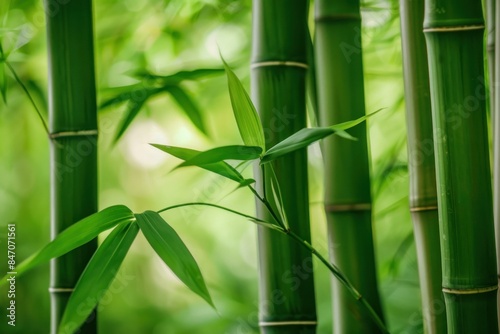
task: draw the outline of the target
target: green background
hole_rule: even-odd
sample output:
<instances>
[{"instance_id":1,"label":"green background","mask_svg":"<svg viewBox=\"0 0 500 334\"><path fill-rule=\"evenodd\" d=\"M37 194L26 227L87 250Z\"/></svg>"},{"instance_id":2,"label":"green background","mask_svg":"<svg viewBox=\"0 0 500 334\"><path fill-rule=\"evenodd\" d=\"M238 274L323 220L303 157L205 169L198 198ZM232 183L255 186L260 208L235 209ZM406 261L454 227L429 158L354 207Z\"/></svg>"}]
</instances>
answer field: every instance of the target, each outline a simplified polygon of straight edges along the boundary
<instances>
[{"instance_id":1,"label":"green background","mask_svg":"<svg viewBox=\"0 0 500 334\"><path fill-rule=\"evenodd\" d=\"M140 233L110 290L101 303L98 323L102 333L154 334L171 333L257 333L258 295L256 226L241 218L212 208L192 207L169 212L162 215L179 233L200 265L217 308L218 314L182 284L153 252ZM148 146L152 142L201 149L242 143L231 111L225 76L216 76L202 80L183 83L183 87L197 100L208 128L208 138L198 131L168 94L159 95L147 103L120 141L114 146L112 142L126 105L101 110L99 116L99 208L123 203L138 213L188 201L208 201L253 214L254 200L251 193L244 189L232 192L236 184L214 174L193 167L171 171L180 161ZM408 206L408 183L403 86L398 10L394 3L386 1L363 4L363 28L362 33L365 73L366 111L372 112L380 108L387 108L368 121L374 208L374 231L381 297L391 333L422 333L422 323L417 267ZM183 69L221 67L218 46L248 90L251 31L251 1L182 0L160 1L104 0L94 3L95 38L98 96L101 102L116 91L109 88L136 83L129 72L142 69L159 74L171 74ZM7 223L15 223L17 228L16 249L18 263L49 241L49 139L26 96L11 76L7 74L7 104L0 102L0 255L0 273L5 273L7 266ZM45 22L41 1L26 0L0 4L2 24L0 35L4 51L12 51L9 60L45 115L47 80ZM16 328L7 326L6 310L7 288L0 289L0 333L48 333L49 327L48 264L27 273L16 280ZM322 162L318 144L309 148L311 217L314 247L327 255L326 230L322 201ZM315 261L315 273L319 322L318 333L331 333L330 274ZM56 15L59 2L48 10ZM354 52L359 45L354 40L351 48ZM436 305L436 312L443 311L442 305Z\"/></svg>"}]
</instances>

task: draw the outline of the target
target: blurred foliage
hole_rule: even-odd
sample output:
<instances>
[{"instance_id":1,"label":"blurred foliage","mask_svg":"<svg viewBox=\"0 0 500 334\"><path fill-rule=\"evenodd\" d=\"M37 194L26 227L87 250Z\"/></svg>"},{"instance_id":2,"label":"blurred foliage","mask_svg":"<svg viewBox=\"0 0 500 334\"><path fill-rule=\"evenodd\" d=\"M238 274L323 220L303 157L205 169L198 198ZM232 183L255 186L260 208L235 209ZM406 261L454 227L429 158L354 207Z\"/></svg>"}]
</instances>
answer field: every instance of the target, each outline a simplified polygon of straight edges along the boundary
<instances>
[{"instance_id":1,"label":"blurred foliage","mask_svg":"<svg viewBox=\"0 0 500 334\"><path fill-rule=\"evenodd\" d=\"M165 213L163 217L178 231L200 265L217 308L217 313L180 283L146 244L144 237L139 235L108 294L101 302L99 320L102 333L152 334L175 333L258 333L256 234L253 224L233 215L210 208L191 207ZM168 172L180 162L149 146L150 142L194 148L204 150L214 146L242 143L231 112L226 80L222 75L182 82L182 88L200 108L207 136L203 135L190 121L174 97L166 94L151 96L117 144L112 143L127 109L126 104L113 105L100 112L100 161L100 208L116 204L125 204L137 212L149 209L157 210L170 205L188 201L209 201L250 213L254 212L254 200L249 192L242 189L228 195L234 188L234 182L193 167ZM408 239L412 229L408 206L408 182L398 10L393 1L379 0L365 4L363 11L364 26L361 35L363 43L367 113L382 108L388 108L368 121L371 151L374 205L374 229L382 299L391 333L421 333L422 329L416 257L413 243ZM104 0L95 2L96 61L100 103L105 102L123 87L142 83L132 73L151 73L158 76L167 76L185 70L221 67L218 47L248 88L251 33L251 0L168 0L122 1ZM17 223L17 260L22 260L49 241L49 143L41 123L23 91L9 73L5 72L7 103L0 102L0 247L6 254L7 223ZM44 9L41 1L0 2L1 28L1 43L10 63L27 86L45 117L47 110L46 92L47 88ZM7 327L5 319L0 322L0 333L47 333L49 326L48 264L17 279L17 327ZM318 144L309 148L311 207L314 246L323 253L327 253L325 218L322 209L322 164ZM319 333L329 333L332 324L328 270L316 262ZM46 8L49 15L58 13L59 1ZM0 289L1 309L5 308L6 290ZM0 272L6 272L6 257L0 260Z\"/></svg>"}]
</instances>

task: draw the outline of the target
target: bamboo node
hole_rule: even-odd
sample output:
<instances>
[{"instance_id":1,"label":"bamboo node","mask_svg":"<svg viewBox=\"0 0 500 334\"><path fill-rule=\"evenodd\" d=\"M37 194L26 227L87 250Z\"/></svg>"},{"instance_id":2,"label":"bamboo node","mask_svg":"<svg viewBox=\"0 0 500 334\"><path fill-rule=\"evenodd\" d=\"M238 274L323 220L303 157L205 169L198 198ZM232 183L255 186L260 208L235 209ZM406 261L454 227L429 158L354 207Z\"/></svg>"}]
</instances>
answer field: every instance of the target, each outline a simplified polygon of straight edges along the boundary
<instances>
[{"instance_id":1,"label":"bamboo node","mask_svg":"<svg viewBox=\"0 0 500 334\"><path fill-rule=\"evenodd\" d=\"M482 287L478 288L464 289L460 289L442 288L442 291L445 293L458 295L462 295L477 294L490 292L495 291L498 289L498 285L493 285L495 286Z\"/></svg>"},{"instance_id":2,"label":"bamboo node","mask_svg":"<svg viewBox=\"0 0 500 334\"><path fill-rule=\"evenodd\" d=\"M265 61L261 62L256 62L250 65L251 69L253 69L263 67L279 66L292 67L297 67L305 69L308 69L309 67L306 63L291 61Z\"/></svg>"},{"instance_id":3,"label":"bamboo node","mask_svg":"<svg viewBox=\"0 0 500 334\"><path fill-rule=\"evenodd\" d=\"M433 205L429 206L419 206L410 208L410 212L415 212L428 211L437 210L439 206Z\"/></svg>"},{"instance_id":4,"label":"bamboo node","mask_svg":"<svg viewBox=\"0 0 500 334\"><path fill-rule=\"evenodd\" d=\"M74 290L74 288L61 288L49 287L48 291L50 292L48 293L72 293Z\"/></svg>"},{"instance_id":5,"label":"bamboo node","mask_svg":"<svg viewBox=\"0 0 500 334\"><path fill-rule=\"evenodd\" d=\"M277 321L273 322L259 322L259 326L262 327L281 326L315 326L317 325L317 321Z\"/></svg>"},{"instance_id":6,"label":"bamboo node","mask_svg":"<svg viewBox=\"0 0 500 334\"><path fill-rule=\"evenodd\" d=\"M371 203L358 203L354 204L325 204L325 211L328 212L348 212L365 211L369 211L373 208L372 207Z\"/></svg>"},{"instance_id":7,"label":"bamboo node","mask_svg":"<svg viewBox=\"0 0 500 334\"><path fill-rule=\"evenodd\" d=\"M480 30L485 28L485 26L483 25L468 25L464 26L460 26L440 27L433 27L425 28L423 29L424 33L429 32L448 32L465 31Z\"/></svg>"},{"instance_id":8,"label":"bamboo node","mask_svg":"<svg viewBox=\"0 0 500 334\"><path fill-rule=\"evenodd\" d=\"M94 130L90 130L70 131L64 131L60 132L50 133L49 136L50 139L54 139L66 137L88 136L96 136L98 135L98 131L99 130L95 129Z\"/></svg>"}]
</instances>

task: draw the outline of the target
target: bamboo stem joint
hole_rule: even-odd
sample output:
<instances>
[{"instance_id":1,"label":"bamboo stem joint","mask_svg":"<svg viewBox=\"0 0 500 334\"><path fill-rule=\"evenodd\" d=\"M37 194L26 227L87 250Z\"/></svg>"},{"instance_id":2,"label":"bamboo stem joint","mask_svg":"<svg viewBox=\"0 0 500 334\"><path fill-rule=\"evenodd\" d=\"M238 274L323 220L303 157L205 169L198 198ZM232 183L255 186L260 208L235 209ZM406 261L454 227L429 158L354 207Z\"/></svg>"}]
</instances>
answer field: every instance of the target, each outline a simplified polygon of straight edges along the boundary
<instances>
[{"instance_id":1,"label":"bamboo stem joint","mask_svg":"<svg viewBox=\"0 0 500 334\"><path fill-rule=\"evenodd\" d=\"M293 67L297 67L305 69L308 69L309 67L306 63L291 61L264 61L262 62L256 62L252 64L251 65L251 69L254 69L262 67L279 66Z\"/></svg>"},{"instance_id":2,"label":"bamboo stem joint","mask_svg":"<svg viewBox=\"0 0 500 334\"><path fill-rule=\"evenodd\" d=\"M490 292L494 291L498 289L498 285L494 285L494 286L485 287L469 289L457 289L443 288L442 290L444 293L460 295L464 295L477 294Z\"/></svg>"},{"instance_id":3,"label":"bamboo stem joint","mask_svg":"<svg viewBox=\"0 0 500 334\"><path fill-rule=\"evenodd\" d=\"M325 211L328 212L348 212L365 211L369 211L373 208L372 207L371 203L355 203L351 204L326 204L325 207Z\"/></svg>"},{"instance_id":4,"label":"bamboo stem joint","mask_svg":"<svg viewBox=\"0 0 500 334\"><path fill-rule=\"evenodd\" d=\"M50 139L54 139L66 137L90 136L96 136L98 135L98 131L99 130L95 129L94 130L90 130L72 131L64 131L60 132L50 133L49 136Z\"/></svg>"},{"instance_id":5,"label":"bamboo stem joint","mask_svg":"<svg viewBox=\"0 0 500 334\"><path fill-rule=\"evenodd\" d=\"M485 28L485 26L483 25L471 25L467 26L460 26L440 27L434 27L424 28L423 32L450 32L463 31L480 30Z\"/></svg>"},{"instance_id":6,"label":"bamboo stem joint","mask_svg":"<svg viewBox=\"0 0 500 334\"><path fill-rule=\"evenodd\" d=\"M317 321L281 321L277 322L259 322L259 326L261 327L280 326L315 326L317 325Z\"/></svg>"}]
</instances>

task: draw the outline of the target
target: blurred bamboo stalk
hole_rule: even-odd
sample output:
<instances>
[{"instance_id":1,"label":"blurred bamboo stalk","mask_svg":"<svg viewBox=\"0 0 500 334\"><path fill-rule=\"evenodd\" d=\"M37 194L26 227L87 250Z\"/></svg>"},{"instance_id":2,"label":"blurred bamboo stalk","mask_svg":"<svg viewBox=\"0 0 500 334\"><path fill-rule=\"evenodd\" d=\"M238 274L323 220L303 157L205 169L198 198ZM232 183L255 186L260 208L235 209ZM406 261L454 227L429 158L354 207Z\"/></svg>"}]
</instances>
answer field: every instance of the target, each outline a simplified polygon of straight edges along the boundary
<instances>
[{"instance_id":1,"label":"blurred bamboo stalk","mask_svg":"<svg viewBox=\"0 0 500 334\"><path fill-rule=\"evenodd\" d=\"M61 4L57 3L57 10L53 8L54 2L46 0L45 5L54 11L46 11L49 78L49 123L51 143L51 233L52 238L75 222L97 211L97 129L96 96L94 65L92 0L71 1ZM97 246L97 239L53 261L51 267L50 289L52 306L51 325L51 333L56 334L58 327L69 297L78 279ZM95 311L80 329L80 333L97 333L97 327Z\"/></svg>"},{"instance_id":2,"label":"blurred bamboo stalk","mask_svg":"<svg viewBox=\"0 0 500 334\"><path fill-rule=\"evenodd\" d=\"M439 223L437 197L432 120L427 53L425 42L425 37L422 31L424 16L424 0L400 0L401 31L404 75L405 83L405 94L408 152L408 165L410 181L410 207L413 223L418 262L421 293L422 297L422 307L425 333L446 333L446 318L444 297L441 288L442 279L441 272L441 258L435 254L440 254Z\"/></svg>"},{"instance_id":3,"label":"blurred bamboo stalk","mask_svg":"<svg viewBox=\"0 0 500 334\"><path fill-rule=\"evenodd\" d=\"M253 4L252 91L253 100L261 118L268 148L306 126L306 89L307 55L306 50L308 1L300 0L291 2L284 0L255 0ZM258 227L258 234L260 270L260 325L262 333L316 333L316 312L312 260L311 253L286 236L266 228ZM307 154L305 148L294 153L289 154L265 166L264 173L260 170L256 173L259 191L264 193L276 209L276 203L273 199L271 180L272 172L269 166L273 168L281 188L284 206L290 229L310 243L309 209L307 173ZM258 218L273 220L262 203L257 202Z\"/></svg>"},{"instance_id":4,"label":"blurred bamboo stalk","mask_svg":"<svg viewBox=\"0 0 500 334\"><path fill-rule=\"evenodd\" d=\"M498 333L497 312L497 273L488 141L483 48L484 20L480 1L426 0L424 26L428 55L436 160L443 285L447 316L448 332L453 333Z\"/></svg>"},{"instance_id":5,"label":"blurred bamboo stalk","mask_svg":"<svg viewBox=\"0 0 500 334\"><path fill-rule=\"evenodd\" d=\"M328 235L331 260L347 277L372 306L378 315L383 318L382 310L378 292L372 228L370 179L366 127L363 123L348 131L359 140L351 141L335 136L325 139L323 149L325 164L325 206L328 228ZM365 116L363 67L362 58L360 2L344 0L336 1L317 0L315 9L316 31L315 53L319 114L321 125L328 126ZM377 333L381 331L367 313L359 311L352 296L338 280L332 279L333 295L334 333Z\"/></svg>"},{"instance_id":6,"label":"blurred bamboo stalk","mask_svg":"<svg viewBox=\"0 0 500 334\"><path fill-rule=\"evenodd\" d=\"M494 91L496 74L495 73L496 69L495 62L495 50L496 28L495 30L496 22L495 18L496 14L496 4L495 0L486 0L485 3L486 16L487 30L486 35L487 39L486 46L488 61L489 86L490 90L490 110L492 118L492 123L494 127L494 123L495 97ZM493 133L495 131L493 128Z\"/></svg>"},{"instance_id":7,"label":"blurred bamboo stalk","mask_svg":"<svg viewBox=\"0 0 500 334\"><path fill-rule=\"evenodd\" d=\"M495 33L500 30L500 6L495 6L495 1L487 0L488 20L488 48L490 76L490 97L493 106L491 110L491 119L493 131L493 157L494 161L493 168L493 194L495 231L497 263L497 275L498 281L500 284L500 192L500 118L498 114L500 111L500 106L497 102L500 97L500 90L496 78L500 78L500 34ZM498 326L500 329L500 295L497 295L497 304Z\"/></svg>"}]
</instances>

